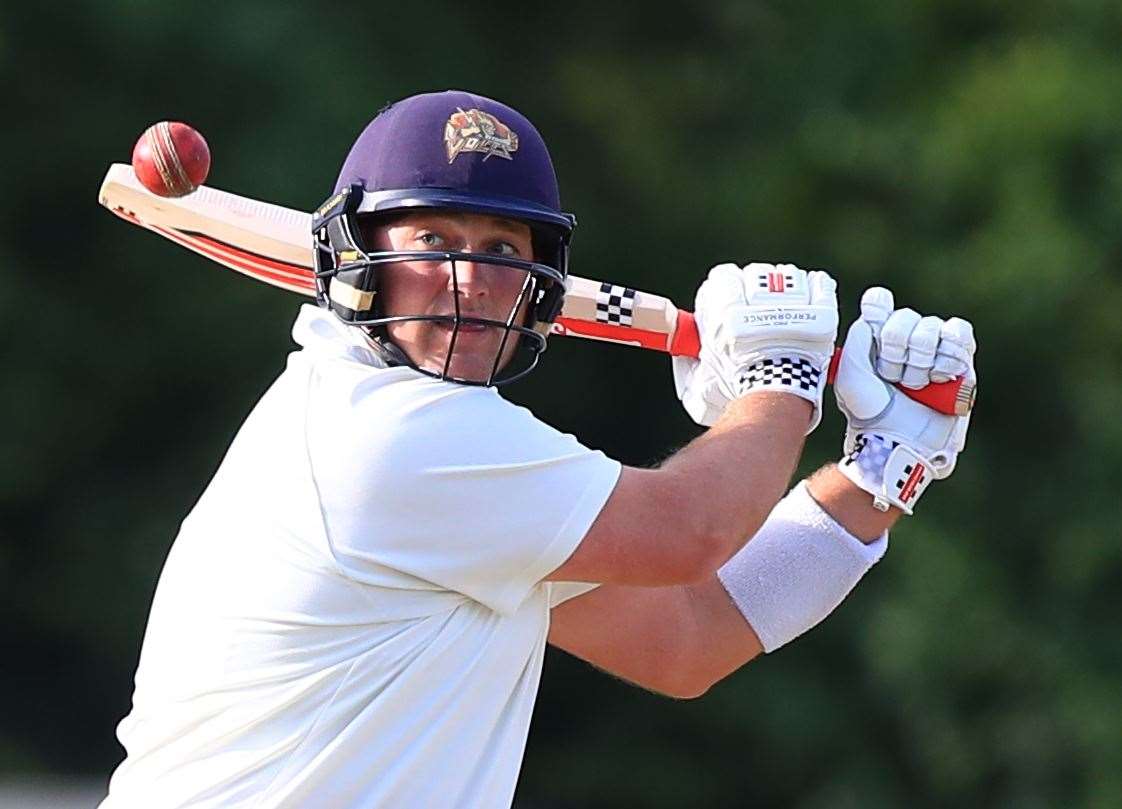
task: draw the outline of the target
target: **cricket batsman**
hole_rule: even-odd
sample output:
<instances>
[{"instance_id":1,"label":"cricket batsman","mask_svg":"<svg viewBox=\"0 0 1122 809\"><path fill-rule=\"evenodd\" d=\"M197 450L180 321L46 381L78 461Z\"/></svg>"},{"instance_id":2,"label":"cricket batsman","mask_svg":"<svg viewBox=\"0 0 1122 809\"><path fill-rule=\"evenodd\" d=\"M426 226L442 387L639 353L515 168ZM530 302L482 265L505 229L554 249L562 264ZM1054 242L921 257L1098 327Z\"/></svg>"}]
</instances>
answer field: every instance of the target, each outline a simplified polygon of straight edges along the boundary
<instances>
[{"instance_id":1,"label":"cricket batsman","mask_svg":"<svg viewBox=\"0 0 1122 809\"><path fill-rule=\"evenodd\" d=\"M209 487L184 521L162 571L143 642L131 711L117 729L127 756L113 774L103 809L179 807L504 808L512 804L547 642L637 686L679 698L695 697L763 652L773 652L824 620L883 554L890 526L913 508L931 482L952 474L969 419L943 415L903 396L891 383L915 387L975 374L973 329L966 320L922 317L879 287L864 292L860 318L849 327L834 392L848 423L841 458L788 490L806 436L819 422L839 322L834 278L785 264L723 264L712 268L695 296L701 358L673 360L676 392L691 417L710 429L656 469L628 468L503 399L497 388L536 367L564 296L574 218L562 210L550 156L535 126L508 105L462 91L408 97L383 109L353 143L330 198L313 217L319 306L303 306L292 331L299 348L243 424Z\"/></svg>"}]
</instances>

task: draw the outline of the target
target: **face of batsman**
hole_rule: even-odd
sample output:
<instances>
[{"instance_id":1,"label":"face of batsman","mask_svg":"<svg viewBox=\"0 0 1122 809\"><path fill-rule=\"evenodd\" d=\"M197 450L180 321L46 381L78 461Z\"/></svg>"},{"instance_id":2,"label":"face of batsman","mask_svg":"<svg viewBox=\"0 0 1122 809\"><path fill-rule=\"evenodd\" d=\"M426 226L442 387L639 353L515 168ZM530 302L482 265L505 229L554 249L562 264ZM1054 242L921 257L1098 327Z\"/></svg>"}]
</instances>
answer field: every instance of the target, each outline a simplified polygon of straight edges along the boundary
<instances>
[{"instance_id":1,"label":"face of batsman","mask_svg":"<svg viewBox=\"0 0 1122 809\"><path fill-rule=\"evenodd\" d=\"M379 271L380 314L387 319L385 333L419 370L469 382L484 383L506 367L518 348L519 334L509 328L526 323L528 310L534 297L535 280L529 271L488 260L405 260L384 264ZM405 214L383 223L364 224L364 239L375 251L460 253L525 261L533 261L533 241L530 227L522 222L480 214L427 210Z\"/></svg>"},{"instance_id":2,"label":"face of batsman","mask_svg":"<svg viewBox=\"0 0 1122 809\"><path fill-rule=\"evenodd\" d=\"M562 303L574 217L561 210L557 181L546 145L530 121L513 108L492 99L460 90L410 96L383 109L360 134L343 164L332 196L313 214L317 300L346 323L364 328L385 352L388 360L448 381L490 385L513 381L533 369L546 346L546 337Z\"/></svg>"}]
</instances>

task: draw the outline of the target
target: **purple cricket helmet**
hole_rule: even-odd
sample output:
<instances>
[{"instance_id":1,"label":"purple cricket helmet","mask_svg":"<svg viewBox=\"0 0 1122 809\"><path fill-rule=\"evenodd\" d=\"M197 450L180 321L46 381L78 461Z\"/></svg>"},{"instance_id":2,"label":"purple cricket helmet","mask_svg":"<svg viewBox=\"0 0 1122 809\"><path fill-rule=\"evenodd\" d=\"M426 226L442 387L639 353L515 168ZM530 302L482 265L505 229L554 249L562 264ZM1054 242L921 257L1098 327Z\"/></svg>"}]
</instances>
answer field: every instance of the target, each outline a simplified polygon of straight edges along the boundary
<instances>
[{"instance_id":1,"label":"purple cricket helmet","mask_svg":"<svg viewBox=\"0 0 1122 809\"><path fill-rule=\"evenodd\" d=\"M467 92L451 91L414 96L386 107L367 125L347 156L335 186L335 193L359 182L366 193L360 213L408 207L445 207L531 220L571 232L574 218L560 210L559 190L550 155L540 134L524 116L505 104Z\"/></svg>"},{"instance_id":2,"label":"purple cricket helmet","mask_svg":"<svg viewBox=\"0 0 1122 809\"><path fill-rule=\"evenodd\" d=\"M349 152L335 185L335 193L313 216L316 250L317 299L345 322L364 327L393 361L450 381L490 385L514 380L532 369L545 348L546 335L562 304L570 241L576 218L561 210L557 180L546 145L535 127L519 111L494 100L460 90L415 95L385 107L363 130ZM505 321L460 317L457 290L455 315L444 318L419 313L411 316L381 312L378 291L378 268L392 262L426 260L448 264L456 285L456 262L469 259L473 262L503 266L526 275L524 290ZM434 251L401 253L373 250L363 243L360 221L416 210L435 209L490 215L524 222L531 227L535 256L529 261L490 254L469 254ZM389 339L385 326L397 320L447 320L454 329L443 368L420 367ZM464 379L449 373L460 323L474 323L504 330L503 340L487 379ZM509 338L517 341L527 361L499 364Z\"/></svg>"}]
</instances>

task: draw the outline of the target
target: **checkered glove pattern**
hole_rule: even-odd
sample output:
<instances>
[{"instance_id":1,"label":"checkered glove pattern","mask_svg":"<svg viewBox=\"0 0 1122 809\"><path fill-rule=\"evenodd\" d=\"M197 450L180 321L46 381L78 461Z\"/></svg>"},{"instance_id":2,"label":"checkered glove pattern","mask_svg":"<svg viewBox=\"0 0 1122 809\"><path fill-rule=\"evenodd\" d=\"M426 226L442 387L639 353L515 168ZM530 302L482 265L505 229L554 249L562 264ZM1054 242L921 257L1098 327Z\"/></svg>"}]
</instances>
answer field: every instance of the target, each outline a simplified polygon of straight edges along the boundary
<instances>
[{"instance_id":1,"label":"checkered glove pattern","mask_svg":"<svg viewBox=\"0 0 1122 809\"><path fill-rule=\"evenodd\" d=\"M959 452L964 448L970 415L958 417L941 414L900 394L890 383L896 382L916 388L962 376L977 383L973 359L976 345L971 324L959 318L922 317L911 309L895 309L892 292L881 287L867 290L861 301L861 316L849 329L835 383L835 396L848 423L839 470L857 485L873 495L874 506L886 512L892 505L912 515L915 503L933 480L947 478L954 470Z\"/></svg>"},{"instance_id":2,"label":"checkered glove pattern","mask_svg":"<svg viewBox=\"0 0 1122 809\"><path fill-rule=\"evenodd\" d=\"M814 414L807 433L819 424L828 365L837 331L836 284L827 272L803 270L793 265L753 263L742 267L726 263L713 268L697 293L694 313L702 343L699 359L674 357L674 374L677 393L689 415L706 427L714 423L732 399L758 392L782 392L797 395L814 403Z\"/></svg>"},{"instance_id":3,"label":"checkered glove pattern","mask_svg":"<svg viewBox=\"0 0 1122 809\"><path fill-rule=\"evenodd\" d=\"M818 391L822 371L817 368L808 360L798 357L781 356L774 359L763 359L741 370L738 382L740 389L746 392L752 388L769 387L781 389L788 388L806 393Z\"/></svg>"}]
</instances>

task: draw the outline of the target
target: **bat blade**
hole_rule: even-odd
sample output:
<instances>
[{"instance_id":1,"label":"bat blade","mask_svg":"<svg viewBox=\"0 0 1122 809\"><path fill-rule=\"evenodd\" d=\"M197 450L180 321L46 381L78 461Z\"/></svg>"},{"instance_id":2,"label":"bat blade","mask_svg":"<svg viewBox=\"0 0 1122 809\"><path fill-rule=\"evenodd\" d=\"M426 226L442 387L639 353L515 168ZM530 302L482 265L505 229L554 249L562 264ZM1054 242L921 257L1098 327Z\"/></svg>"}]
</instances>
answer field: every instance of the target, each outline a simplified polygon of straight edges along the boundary
<instances>
[{"instance_id":1,"label":"bat blade","mask_svg":"<svg viewBox=\"0 0 1122 809\"><path fill-rule=\"evenodd\" d=\"M164 198L154 195L142 186L128 164L113 164L107 173L99 191L99 202L122 219L151 230L224 266L268 284L305 295L315 295L310 214L204 186L186 197Z\"/></svg>"}]
</instances>

